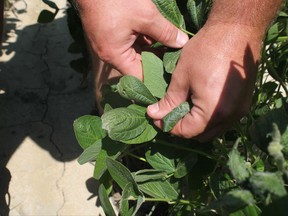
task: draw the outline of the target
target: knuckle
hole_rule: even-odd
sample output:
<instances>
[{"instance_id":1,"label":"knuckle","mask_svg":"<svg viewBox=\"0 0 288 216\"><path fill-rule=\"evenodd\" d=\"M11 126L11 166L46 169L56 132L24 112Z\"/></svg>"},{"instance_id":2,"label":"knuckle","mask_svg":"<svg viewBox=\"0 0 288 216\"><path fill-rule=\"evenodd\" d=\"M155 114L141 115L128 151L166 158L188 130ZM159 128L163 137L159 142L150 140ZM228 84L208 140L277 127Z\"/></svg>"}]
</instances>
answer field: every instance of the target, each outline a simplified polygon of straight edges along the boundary
<instances>
[{"instance_id":1,"label":"knuckle","mask_svg":"<svg viewBox=\"0 0 288 216\"><path fill-rule=\"evenodd\" d=\"M173 26L170 22L166 22L162 28L162 30L159 36L159 41L166 42L171 40L174 36L174 30Z\"/></svg>"}]
</instances>

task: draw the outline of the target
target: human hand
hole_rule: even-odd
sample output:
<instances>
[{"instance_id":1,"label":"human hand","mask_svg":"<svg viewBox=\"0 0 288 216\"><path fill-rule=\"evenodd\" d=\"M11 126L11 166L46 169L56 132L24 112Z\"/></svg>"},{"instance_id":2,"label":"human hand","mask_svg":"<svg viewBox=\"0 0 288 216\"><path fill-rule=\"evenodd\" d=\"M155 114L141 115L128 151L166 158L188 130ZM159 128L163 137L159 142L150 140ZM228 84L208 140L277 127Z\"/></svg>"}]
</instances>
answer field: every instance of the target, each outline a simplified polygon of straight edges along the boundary
<instances>
[{"instance_id":1,"label":"human hand","mask_svg":"<svg viewBox=\"0 0 288 216\"><path fill-rule=\"evenodd\" d=\"M140 52L140 48L136 42L140 40L151 45L153 40L158 41L167 46L177 48L182 47L189 39L187 35L178 29L161 15L157 8L151 0L120 0L116 1L112 0L94 0L92 1L78 0L80 15L88 41L91 47L92 55L96 53L103 61L111 64L124 75L133 75L142 80L142 68Z\"/></svg>"},{"instance_id":2,"label":"human hand","mask_svg":"<svg viewBox=\"0 0 288 216\"><path fill-rule=\"evenodd\" d=\"M193 104L191 111L181 120L174 127L170 133L187 138L196 138L201 141L205 141L225 131L232 124L246 113L249 109L255 82L262 37L254 28L243 27L239 25L222 24L218 25L204 26L183 48L177 67L173 73L171 82L165 96L157 103L148 107L147 112L150 117L154 119L155 125L161 128L162 124L161 119L184 101L191 100Z\"/></svg>"}]
</instances>

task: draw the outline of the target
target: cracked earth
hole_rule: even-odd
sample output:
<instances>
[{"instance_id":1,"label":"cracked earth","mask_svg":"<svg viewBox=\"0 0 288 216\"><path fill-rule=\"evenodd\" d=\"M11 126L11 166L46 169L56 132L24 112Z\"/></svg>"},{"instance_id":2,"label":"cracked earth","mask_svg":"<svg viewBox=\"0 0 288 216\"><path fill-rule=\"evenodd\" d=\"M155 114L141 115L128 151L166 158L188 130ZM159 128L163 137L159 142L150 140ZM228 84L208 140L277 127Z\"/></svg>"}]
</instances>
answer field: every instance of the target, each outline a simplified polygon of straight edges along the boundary
<instances>
[{"instance_id":1,"label":"cracked earth","mask_svg":"<svg viewBox=\"0 0 288 216\"><path fill-rule=\"evenodd\" d=\"M65 14L66 0L54 0L60 10L54 22L43 25L37 24L37 18L41 10L46 9L51 10L40 1L26 0L27 1L17 0L14 11L7 12L6 19L4 43L0 60L0 216L11 215L104 215L97 201L97 185L92 178L93 166L89 164L81 166L76 161L81 151L75 139L72 126L74 120L81 115L89 114L94 108L94 93L89 81L86 88L81 88L82 75L72 70L69 65L70 61L79 57L74 54L69 54L67 50L72 41L68 31Z\"/></svg>"}]
</instances>

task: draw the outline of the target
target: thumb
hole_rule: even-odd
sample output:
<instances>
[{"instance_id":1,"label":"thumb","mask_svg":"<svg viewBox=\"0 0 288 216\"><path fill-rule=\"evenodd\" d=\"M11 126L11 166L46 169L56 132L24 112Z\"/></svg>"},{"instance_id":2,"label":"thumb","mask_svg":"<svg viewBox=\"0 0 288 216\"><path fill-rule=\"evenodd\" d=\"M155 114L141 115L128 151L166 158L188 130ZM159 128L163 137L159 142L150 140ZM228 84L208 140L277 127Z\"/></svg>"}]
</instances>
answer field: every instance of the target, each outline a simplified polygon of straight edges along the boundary
<instances>
[{"instance_id":1,"label":"thumb","mask_svg":"<svg viewBox=\"0 0 288 216\"><path fill-rule=\"evenodd\" d=\"M157 11L156 15L152 18L148 25L147 24L147 23L141 26L141 24L138 30L138 32L144 35L146 35L163 44L169 47L177 48L181 48L182 47L188 42L189 38L187 34L183 32L166 19L165 19L159 11Z\"/></svg>"},{"instance_id":2,"label":"thumb","mask_svg":"<svg viewBox=\"0 0 288 216\"><path fill-rule=\"evenodd\" d=\"M160 121L156 121L160 120L164 117L175 108L185 101L186 101L189 95L189 87L183 82L181 83L180 79L174 76L173 76L170 84L165 96L162 99L156 103L151 105L147 107L147 113L152 119L156 120L155 124L159 127L161 127L160 125Z\"/></svg>"}]
</instances>

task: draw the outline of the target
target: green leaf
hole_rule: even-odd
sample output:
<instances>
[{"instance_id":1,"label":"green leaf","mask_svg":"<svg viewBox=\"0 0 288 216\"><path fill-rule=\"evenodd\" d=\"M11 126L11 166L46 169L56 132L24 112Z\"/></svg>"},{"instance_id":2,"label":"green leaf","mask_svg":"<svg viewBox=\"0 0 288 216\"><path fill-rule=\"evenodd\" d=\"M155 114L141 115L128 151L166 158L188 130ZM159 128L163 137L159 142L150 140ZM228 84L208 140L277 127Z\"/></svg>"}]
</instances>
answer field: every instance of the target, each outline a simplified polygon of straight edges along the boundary
<instances>
[{"instance_id":1,"label":"green leaf","mask_svg":"<svg viewBox=\"0 0 288 216\"><path fill-rule=\"evenodd\" d=\"M107 130L109 136L112 140L121 141L125 141L133 139L140 135L143 131L147 128L148 122L142 112L133 109L125 108L118 108L111 110L103 114L101 118L102 120L102 127L106 130Z\"/></svg>"},{"instance_id":2,"label":"green leaf","mask_svg":"<svg viewBox=\"0 0 288 216\"><path fill-rule=\"evenodd\" d=\"M140 80L135 77L131 76L123 76L117 85L117 89L120 95L125 98L128 99L133 100L136 102L143 104L149 105L157 102L156 98L154 98L150 91L148 89Z\"/></svg>"},{"instance_id":3,"label":"green leaf","mask_svg":"<svg viewBox=\"0 0 288 216\"><path fill-rule=\"evenodd\" d=\"M116 216L116 215L110 202L105 187L101 184L99 187L99 191L98 193L101 204L101 206L103 209L106 215L112 216Z\"/></svg>"},{"instance_id":4,"label":"green leaf","mask_svg":"<svg viewBox=\"0 0 288 216\"><path fill-rule=\"evenodd\" d=\"M160 152L152 152L151 150L147 150L145 155L146 157L147 162L151 165L154 169L166 172L167 174L174 173L175 171L175 163L173 158L171 159L167 157Z\"/></svg>"},{"instance_id":5,"label":"green leaf","mask_svg":"<svg viewBox=\"0 0 288 216\"><path fill-rule=\"evenodd\" d=\"M93 176L95 179L99 180L103 174L107 169L106 160L107 156L113 159L117 159L127 146L124 144L115 142L115 141L108 139L110 138L106 138L102 140L102 148L96 159Z\"/></svg>"},{"instance_id":6,"label":"green leaf","mask_svg":"<svg viewBox=\"0 0 288 216\"><path fill-rule=\"evenodd\" d=\"M144 82L145 86L149 89L153 96L160 98L164 97L166 90L167 86L168 86L164 78L164 72L163 63L161 59L157 57L154 53L148 52L142 52L141 58L142 58L143 69L144 73Z\"/></svg>"},{"instance_id":7,"label":"green leaf","mask_svg":"<svg viewBox=\"0 0 288 216\"><path fill-rule=\"evenodd\" d=\"M159 198L166 199L170 201L174 201L178 199L179 195L178 193L173 187L167 180L156 180L158 181L153 180L155 181L151 181L140 183L138 183L139 190L146 194L154 198Z\"/></svg>"},{"instance_id":8,"label":"green leaf","mask_svg":"<svg viewBox=\"0 0 288 216\"><path fill-rule=\"evenodd\" d=\"M105 137L106 136L106 132L102 129L102 125L101 120L98 116L85 115L75 120L73 125L76 138L80 146L84 149L85 149L96 142L96 141L101 139Z\"/></svg>"},{"instance_id":9,"label":"green leaf","mask_svg":"<svg viewBox=\"0 0 288 216\"><path fill-rule=\"evenodd\" d=\"M237 149L237 142L229 154L229 159L228 164L230 171L237 182L241 183L248 179L250 175L250 172L246 162L245 161L243 157L242 157Z\"/></svg>"},{"instance_id":10,"label":"green leaf","mask_svg":"<svg viewBox=\"0 0 288 216\"><path fill-rule=\"evenodd\" d=\"M145 170L140 170L135 173L135 177L134 177L136 182L139 183L140 183L153 180L163 180L167 175L167 173L159 170L149 169L143 169Z\"/></svg>"},{"instance_id":11,"label":"green leaf","mask_svg":"<svg viewBox=\"0 0 288 216\"><path fill-rule=\"evenodd\" d=\"M193 153L188 153L190 154L184 155L182 156L177 164L174 174L174 177L177 178L181 178L187 175L191 170L194 166L198 160L197 154Z\"/></svg>"},{"instance_id":12,"label":"green leaf","mask_svg":"<svg viewBox=\"0 0 288 216\"><path fill-rule=\"evenodd\" d=\"M167 72L171 74L175 70L176 66L177 63L181 53L181 49L176 51L165 52L164 56L163 57L163 61L164 67L166 71Z\"/></svg>"},{"instance_id":13,"label":"green leaf","mask_svg":"<svg viewBox=\"0 0 288 216\"><path fill-rule=\"evenodd\" d=\"M153 0L153 1L163 16L171 22L177 27L181 29L185 29L185 22L183 17L177 5L176 0Z\"/></svg>"},{"instance_id":14,"label":"green leaf","mask_svg":"<svg viewBox=\"0 0 288 216\"><path fill-rule=\"evenodd\" d=\"M250 177L249 182L251 185L255 193L265 197L267 196L267 193L277 197L282 197L286 195L287 195L287 193L285 189L284 182L280 174L275 173L263 172L257 172Z\"/></svg>"},{"instance_id":15,"label":"green leaf","mask_svg":"<svg viewBox=\"0 0 288 216\"><path fill-rule=\"evenodd\" d=\"M124 216L135 215L144 201L143 195L137 188L137 191L135 191L135 189L132 183L130 181L125 187L123 190L120 205L119 213ZM136 198L130 195L132 194L138 194L137 202L136 205L129 209L129 205L128 201L132 199L134 200Z\"/></svg>"},{"instance_id":16,"label":"green leaf","mask_svg":"<svg viewBox=\"0 0 288 216\"><path fill-rule=\"evenodd\" d=\"M149 124L148 124L143 132L138 136L132 139L124 141L125 140L122 140L120 141L126 144L141 144L147 142L148 142L154 139L158 132L154 129L154 127Z\"/></svg>"},{"instance_id":17,"label":"green leaf","mask_svg":"<svg viewBox=\"0 0 288 216\"><path fill-rule=\"evenodd\" d=\"M205 1L201 0L188 0L187 5L188 12L192 21L193 24L196 29L198 30L202 27L204 23L204 19L205 11L207 6Z\"/></svg>"},{"instance_id":18,"label":"green leaf","mask_svg":"<svg viewBox=\"0 0 288 216\"><path fill-rule=\"evenodd\" d=\"M188 102L185 102L179 105L179 106L175 108L163 118L163 130L164 132L168 132L172 130L175 125L176 125L179 120L183 118L186 114L190 112L191 108Z\"/></svg>"},{"instance_id":19,"label":"green leaf","mask_svg":"<svg viewBox=\"0 0 288 216\"><path fill-rule=\"evenodd\" d=\"M209 204L208 208L205 208L199 211L202 213L209 211L209 209L214 209L219 210L223 209L226 212L231 213L238 210L243 208L248 205L252 205L256 202L255 201L251 192L247 190L242 190L238 189L230 191L228 193L221 197L217 200ZM228 214L226 213L227 214L222 214L224 215Z\"/></svg>"},{"instance_id":20,"label":"green leaf","mask_svg":"<svg viewBox=\"0 0 288 216\"><path fill-rule=\"evenodd\" d=\"M91 161L95 160L101 150L102 144L102 140L97 140L96 142L84 150L84 152L80 155L78 159L78 163L81 165Z\"/></svg>"},{"instance_id":21,"label":"green leaf","mask_svg":"<svg viewBox=\"0 0 288 216\"><path fill-rule=\"evenodd\" d=\"M108 170L112 177L115 181L121 188L123 190L128 183L132 183L133 185L134 189L133 193L130 194L131 196L136 197L138 196L137 190L135 188L137 188L137 185L131 173L128 168L127 168L119 162L114 160L110 158L106 158L106 162Z\"/></svg>"},{"instance_id":22,"label":"green leaf","mask_svg":"<svg viewBox=\"0 0 288 216\"><path fill-rule=\"evenodd\" d=\"M267 152L267 148L271 140L271 136L266 136L269 134L273 131L273 123L277 124L278 127L281 134L281 139L280 143L284 146L284 150L283 150L285 155L288 155L288 117L287 113L284 108L279 108L281 109L276 109L269 112L265 115L258 118L253 124L250 129L250 135L252 139L253 142L262 150L266 152Z\"/></svg>"}]
</instances>

